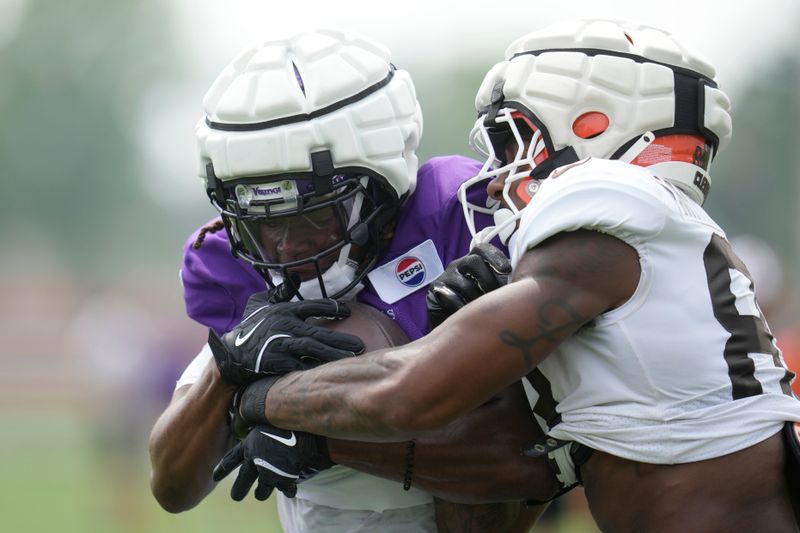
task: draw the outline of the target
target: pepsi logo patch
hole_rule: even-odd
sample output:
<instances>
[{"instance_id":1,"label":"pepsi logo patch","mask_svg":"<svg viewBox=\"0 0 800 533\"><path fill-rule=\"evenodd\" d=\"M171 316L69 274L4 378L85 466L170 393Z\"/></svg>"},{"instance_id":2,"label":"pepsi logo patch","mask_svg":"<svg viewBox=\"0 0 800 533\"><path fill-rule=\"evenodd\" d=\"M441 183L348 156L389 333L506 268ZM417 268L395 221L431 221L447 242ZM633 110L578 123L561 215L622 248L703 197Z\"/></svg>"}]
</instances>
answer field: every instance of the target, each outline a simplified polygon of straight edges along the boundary
<instances>
[{"instance_id":1,"label":"pepsi logo patch","mask_svg":"<svg viewBox=\"0 0 800 533\"><path fill-rule=\"evenodd\" d=\"M399 281L404 285L408 287L418 287L423 283L426 277L426 271L424 263L418 257L408 256L398 260L395 269L395 273Z\"/></svg>"},{"instance_id":2,"label":"pepsi logo patch","mask_svg":"<svg viewBox=\"0 0 800 533\"><path fill-rule=\"evenodd\" d=\"M422 289L443 273L443 265L432 239L429 239L402 253L368 273L367 276L375 291L384 302L392 304Z\"/></svg>"}]
</instances>

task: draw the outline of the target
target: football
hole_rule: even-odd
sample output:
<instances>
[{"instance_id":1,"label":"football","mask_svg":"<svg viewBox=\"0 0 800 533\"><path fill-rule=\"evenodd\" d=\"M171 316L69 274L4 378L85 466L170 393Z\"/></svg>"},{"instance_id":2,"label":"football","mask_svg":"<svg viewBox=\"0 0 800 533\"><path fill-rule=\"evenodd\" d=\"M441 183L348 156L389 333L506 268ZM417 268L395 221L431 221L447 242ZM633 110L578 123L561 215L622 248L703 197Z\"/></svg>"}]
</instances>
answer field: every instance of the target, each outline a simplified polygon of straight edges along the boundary
<instances>
[{"instance_id":1,"label":"football","mask_svg":"<svg viewBox=\"0 0 800 533\"><path fill-rule=\"evenodd\" d=\"M347 302L351 310L351 316L341 320L333 320L321 318L310 318L305 321L311 324L323 326L333 330L342 332L357 336L362 339L366 347L365 352L406 344L409 340L404 331L386 314L368 305L357 302Z\"/></svg>"}]
</instances>

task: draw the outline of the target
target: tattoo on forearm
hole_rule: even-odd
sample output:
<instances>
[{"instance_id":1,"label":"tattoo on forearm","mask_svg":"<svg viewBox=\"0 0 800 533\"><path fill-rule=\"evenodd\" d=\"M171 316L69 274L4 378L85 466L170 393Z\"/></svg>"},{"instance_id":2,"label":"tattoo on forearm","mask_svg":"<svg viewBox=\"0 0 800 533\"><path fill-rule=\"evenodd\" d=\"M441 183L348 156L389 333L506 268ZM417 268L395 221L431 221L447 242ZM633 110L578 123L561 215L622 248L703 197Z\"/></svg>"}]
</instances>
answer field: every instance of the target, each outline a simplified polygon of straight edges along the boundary
<instances>
[{"instance_id":1,"label":"tattoo on forearm","mask_svg":"<svg viewBox=\"0 0 800 533\"><path fill-rule=\"evenodd\" d=\"M537 313L542 328L540 332L530 337L526 337L509 330L504 330L499 333L499 337L502 342L521 351L525 367L529 372L535 366L532 351L540 342L555 343L562 339L565 333L571 333L590 320L590 317L584 317L566 301L561 299L545 301L539 307Z\"/></svg>"},{"instance_id":2,"label":"tattoo on forearm","mask_svg":"<svg viewBox=\"0 0 800 533\"><path fill-rule=\"evenodd\" d=\"M352 394L352 386L342 386L370 380L388 374L392 369L378 363L368 364L362 356L361 361L341 361L336 365L325 365L312 370L298 373L277 382L271 390L268 401L270 421L278 425L283 424L294 429L334 436L341 436L353 434L362 435L386 436L390 429L382 425L374 416L361 412L346 401Z\"/></svg>"}]
</instances>

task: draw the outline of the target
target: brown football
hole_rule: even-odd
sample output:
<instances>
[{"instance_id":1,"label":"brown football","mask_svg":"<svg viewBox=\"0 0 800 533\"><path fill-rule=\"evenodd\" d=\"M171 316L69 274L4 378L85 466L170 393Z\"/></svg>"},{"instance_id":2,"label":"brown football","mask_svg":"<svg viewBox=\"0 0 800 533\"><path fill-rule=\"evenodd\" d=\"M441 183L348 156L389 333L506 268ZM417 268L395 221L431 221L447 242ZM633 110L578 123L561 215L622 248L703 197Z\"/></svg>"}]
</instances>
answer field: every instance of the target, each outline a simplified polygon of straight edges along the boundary
<instances>
[{"instance_id":1,"label":"brown football","mask_svg":"<svg viewBox=\"0 0 800 533\"><path fill-rule=\"evenodd\" d=\"M341 320L332 320L321 318L310 318L305 322L326 327L333 330L357 336L364 342L367 352L389 347L402 345L409 342L407 335L391 318L384 313L368 305L357 302L347 302L351 310L351 316Z\"/></svg>"}]
</instances>

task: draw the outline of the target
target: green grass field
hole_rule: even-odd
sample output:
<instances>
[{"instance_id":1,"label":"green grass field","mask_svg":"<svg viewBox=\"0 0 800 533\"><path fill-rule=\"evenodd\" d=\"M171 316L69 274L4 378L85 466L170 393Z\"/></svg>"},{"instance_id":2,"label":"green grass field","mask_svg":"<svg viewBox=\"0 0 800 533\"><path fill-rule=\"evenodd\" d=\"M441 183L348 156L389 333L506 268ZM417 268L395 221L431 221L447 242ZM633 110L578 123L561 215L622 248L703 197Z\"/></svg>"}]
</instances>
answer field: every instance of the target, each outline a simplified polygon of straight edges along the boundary
<instances>
[{"instance_id":1,"label":"green grass field","mask_svg":"<svg viewBox=\"0 0 800 533\"><path fill-rule=\"evenodd\" d=\"M3 512L3 531L11 533L44 532L75 533L153 533L241 531L280 532L274 501L259 502L252 498L239 504L228 498L229 480L225 480L198 508L173 516L162 510L151 496L148 483L149 469L145 435L125 447L139 453L127 453L99 441L92 429L82 417L68 412L37 412L24 415L0 413L0 469L2 476L0 487L0 506Z\"/></svg>"},{"instance_id":2,"label":"green grass field","mask_svg":"<svg viewBox=\"0 0 800 533\"><path fill-rule=\"evenodd\" d=\"M3 476L0 485L0 507L3 513L3 531L10 533L176 533L247 532L272 533L281 531L274 501L258 502L251 496L241 503L231 501L228 494L232 477L226 480L195 509L174 516L163 511L150 494L148 480L147 435L134 433L125 443L104 440L86 417L73 412L53 410L11 414L7 411L0 412L0 467ZM534 530L546 533L591 533L596 531L586 515L568 515L557 522Z\"/></svg>"}]
</instances>

